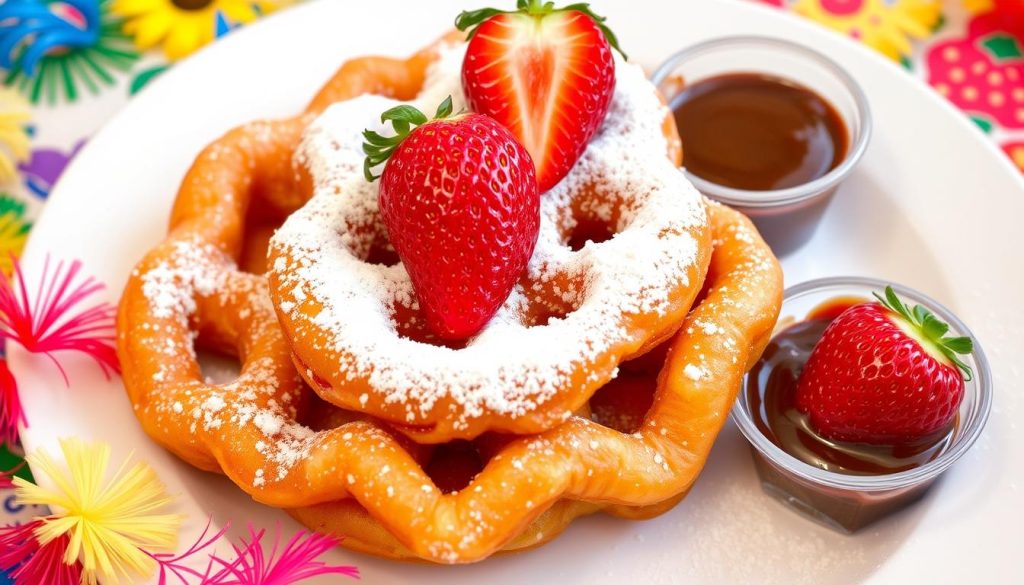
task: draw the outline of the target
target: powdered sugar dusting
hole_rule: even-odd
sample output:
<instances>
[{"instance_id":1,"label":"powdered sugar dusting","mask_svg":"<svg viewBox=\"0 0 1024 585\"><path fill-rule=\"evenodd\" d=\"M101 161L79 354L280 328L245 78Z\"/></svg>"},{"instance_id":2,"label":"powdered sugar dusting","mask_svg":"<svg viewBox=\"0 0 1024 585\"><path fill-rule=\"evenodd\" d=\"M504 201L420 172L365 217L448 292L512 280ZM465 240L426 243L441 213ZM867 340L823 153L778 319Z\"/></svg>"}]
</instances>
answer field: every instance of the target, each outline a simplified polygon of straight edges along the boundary
<instances>
[{"instance_id":1,"label":"powdered sugar dusting","mask_svg":"<svg viewBox=\"0 0 1024 585\"><path fill-rule=\"evenodd\" d=\"M639 67L617 60L617 87L605 122L569 175L542 197L542 219L538 245L523 279L487 327L463 349L453 350L401 337L395 311L416 313L416 298L405 267L370 264L362 260L387 237L377 207L377 185L363 179L362 131L367 127L386 135L390 130L379 125L379 114L398 102L370 94L333 105L309 127L297 157L309 170L315 182L314 198L289 218L272 240L271 282L279 315L291 324L294 351L337 352L338 371L318 374L341 378L365 378L386 404L405 404L408 423L420 422L440 403L447 407L445 414L463 422L489 411L516 417L529 413L567 386L578 364L603 356L632 336L623 319L640 314L661 313L670 308L672 291L688 285L686 273L695 263L699 245L687 230L706 223L701 197L665 156L666 144L661 128L666 109ZM425 89L413 104L431 113L442 95L461 97L459 70L464 45L446 51L429 73ZM609 223L616 236L574 251L565 243L581 212L588 220ZM527 326L523 314L532 306L554 315L543 325ZM614 363L607 370L587 372L596 384L613 376ZM314 345L315 336L330 331L326 348ZM594 197L580 199L588 189Z\"/></svg>"},{"instance_id":2,"label":"powdered sugar dusting","mask_svg":"<svg viewBox=\"0 0 1024 585\"><path fill-rule=\"evenodd\" d=\"M149 301L153 310L153 315L158 318L167 318L174 315L187 316L196 312L195 294L211 295L219 289L223 282L223 271L218 270L218 265L223 266L227 258L210 244L197 244L185 241L176 241L171 245L173 250L168 259L149 270L142 276L143 286L143 293Z\"/></svg>"},{"instance_id":3,"label":"powdered sugar dusting","mask_svg":"<svg viewBox=\"0 0 1024 585\"><path fill-rule=\"evenodd\" d=\"M213 246L188 240L172 240L163 259L139 274L143 293L155 322L142 325L152 349L167 356L153 381L168 388L155 394L145 409L159 423L166 417L183 418L192 434L198 436L202 433L228 433L228 438L247 435L247 427L263 438L254 444L267 463L252 478L253 487L263 488L269 481L280 481L308 455L316 441L315 432L294 422L296 413L290 388L298 388L299 380L284 356L250 358L240 375L229 383L215 384L193 378L189 372L167 366L184 353L195 359L191 323L197 316L199 299L215 299L217 307L240 306L238 314L240 334L261 338L278 327L264 278L239 273L230 259Z\"/></svg>"}]
</instances>

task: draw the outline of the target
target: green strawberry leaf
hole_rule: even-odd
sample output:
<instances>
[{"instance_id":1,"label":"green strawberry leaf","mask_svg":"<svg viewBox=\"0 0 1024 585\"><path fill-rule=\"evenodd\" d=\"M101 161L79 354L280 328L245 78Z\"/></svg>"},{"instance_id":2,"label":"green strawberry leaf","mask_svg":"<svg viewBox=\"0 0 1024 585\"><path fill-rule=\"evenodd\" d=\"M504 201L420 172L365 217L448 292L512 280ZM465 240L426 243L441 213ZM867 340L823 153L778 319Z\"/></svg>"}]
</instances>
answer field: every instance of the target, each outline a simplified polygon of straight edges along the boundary
<instances>
[{"instance_id":1,"label":"green strawberry leaf","mask_svg":"<svg viewBox=\"0 0 1024 585\"><path fill-rule=\"evenodd\" d=\"M984 38L979 41L983 49L992 59L996 63L1007 60L1018 59L1024 57L1024 50L1022 50L1020 43L1014 36L1004 33L997 33Z\"/></svg>"},{"instance_id":2,"label":"green strawberry leaf","mask_svg":"<svg viewBox=\"0 0 1024 585\"><path fill-rule=\"evenodd\" d=\"M456 17L455 26L460 31L469 31L466 40L468 41L474 37L480 24L492 17L499 14L504 14L509 12L493 8L485 8L481 9L468 11L463 11Z\"/></svg>"},{"instance_id":3,"label":"green strawberry leaf","mask_svg":"<svg viewBox=\"0 0 1024 585\"><path fill-rule=\"evenodd\" d=\"M435 119L441 119L446 118L452 114L453 108L452 98L450 94L438 107L435 114Z\"/></svg>"},{"instance_id":4,"label":"green strawberry leaf","mask_svg":"<svg viewBox=\"0 0 1024 585\"><path fill-rule=\"evenodd\" d=\"M970 118L981 130L987 134L991 133L994 127L993 122L988 119L981 116L970 116Z\"/></svg>"},{"instance_id":5,"label":"green strawberry leaf","mask_svg":"<svg viewBox=\"0 0 1024 585\"><path fill-rule=\"evenodd\" d=\"M919 332L923 338L953 364L962 371L965 380L970 381L973 376L972 369L958 356L973 353L973 341L968 337L945 337L949 329L949 325L935 316L932 312L922 305L916 305L911 309L897 296L892 286L887 286L884 292L884 296L874 293L875 297L883 307L894 313Z\"/></svg>"},{"instance_id":6,"label":"green strawberry leaf","mask_svg":"<svg viewBox=\"0 0 1024 585\"><path fill-rule=\"evenodd\" d=\"M935 316L928 311L921 323L922 329L927 337L930 339L941 339L949 329L949 325L935 317Z\"/></svg>"},{"instance_id":7,"label":"green strawberry leaf","mask_svg":"<svg viewBox=\"0 0 1024 585\"><path fill-rule=\"evenodd\" d=\"M914 322L919 325L922 325L926 318L930 314L922 305L918 305L913 308L912 314Z\"/></svg>"},{"instance_id":8,"label":"green strawberry leaf","mask_svg":"<svg viewBox=\"0 0 1024 585\"><path fill-rule=\"evenodd\" d=\"M959 354L968 354L973 352L973 342L971 338L966 337L947 338L944 343L949 348Z\"/></svg>"},{"instance_id":9,"label":"green strawberry leaf","mask_svg":"<svg viewBox=\"0 0 1024 585\"><path fill-rule=\"evenodd\" d=\"M384 136L374 131L367 129L362 133L364 140L362 150L366 156L363 167L365 179L369 182L374 182L380 175L374 175L372 171L374 167L387 161L397 147L409 134L416 127L426 124L429 120L421 111L411 105L403 104L389 109L382 113L380 118L382 123L390 122L396 134L395 136ZM446 118L453 112L452 98L450 94L437 108L434 120Z\"/></svg>"},{"instance_id":10,"label":"green strawberry leaf","mask_svg":"<svg viewBox=\"0 0 1024 585\"><path fill-rule=\"evenodd\" d=\"M578 11L584 13L592 19L605 36L610 46L621 54L624 59L628 58L621 48L617 38L613 31L605 24L607 17L601 16L592 11L588 3L580 3L567 6L562 9L567 11L572 10Z\"/></svg>"},{"instance_id":11,"label":"green strawberry leaf","mask_svg":"<svg viewBox=\"0 0 1024 585\"><path fill-rule=\"evenodd\" d=\"M604 35L610 46L621 54L623 58L627 58L626 54L621 49L617 38L613 31L605 24L606 18L595 13L587 3L575 3L559 8L554 7L554 2L541 0L517 0L516 10L509 11L492 8L486 8L461 12L455 19L455 27L461 31L467 31L467 41L474 37L480 25L489 19L500 14L524 14L540 18L552 13L572 11L578 11L591 18Z\"/></svg>"},{"instance_id":12,"label":"green strawberry leaf","mask_svg":"<svg viewBox=\"0 0 1024 585\"><path fill-rule=\"evenodd\" d=\"M409 105L403 104L390 109L381 114L381 122L393 121L407 122L419 125L426 123L427 119L425 115L415 107Z\"/></svg>"},{"instance_id":13,"label":"green strawberry leaf","mask_svg":"<svg viewBox=\"0 0 1024 585\"><path fill-rule=\"evenodd\" d=\"M398 137L384 137L373 131L365 130L363 133L364 138L367 142L362 145L365 153L370 146L379 147L393 146L397 143L395 139Z\"/></svg>"}]
</instances>

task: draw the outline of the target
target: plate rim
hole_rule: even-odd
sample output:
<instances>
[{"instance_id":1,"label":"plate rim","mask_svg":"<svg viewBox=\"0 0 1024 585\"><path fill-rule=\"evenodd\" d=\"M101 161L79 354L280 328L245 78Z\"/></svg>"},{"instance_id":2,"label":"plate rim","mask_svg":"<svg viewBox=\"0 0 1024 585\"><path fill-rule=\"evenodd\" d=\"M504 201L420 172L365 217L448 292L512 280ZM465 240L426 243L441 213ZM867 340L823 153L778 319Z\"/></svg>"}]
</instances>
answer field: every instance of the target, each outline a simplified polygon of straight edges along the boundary
<instances>
[{"instance_id":1,"label":"plate rim","mask_svg":"<svg viewBox=\"0 0 1024 585\"><path fill-rule=\"evenodd\" d=\"M141 101L145 103L153 98L147 96L164 92L163 87L173 85L181 71L191 63L207 59L210 52L239 52L233 47L251 36L265 35L264 30L278 27L277 20L307 18L304 14L318 10L317 6L327 4L330 0L316 0L270 16L240 30L177 64L136 95L95 133L55 185L50 199L45 204L35 222L36 226L44 222L52 203L70 197L73 190L62 188L65 184L64 178L87 158L80 155L89 152L97 138L105 137L120 118L125 117L125 111ZM813 34L827 34L857 52L861 59L867 59L893 72L898 72L900 77L916 87L916 94L926 93L929 99L938 103L947 116L955 117L958 125L966 124L975 138L968 148L976 148L980 142L989 155L996 157L1021 195L1024 196L1024 177L994 141L984 135L970 119L947 100L943 98L921 79L907 73L894 63L859 43L836 33L822 29L817 25L771 7L735 0L717 0L722 4L733 5L739 10L750 10L774 15L766 18L791 21L786 26L797 26ZM34 229L30 234L22 257L36 263L41 256L37 249L43 247ZM118 290L111 287L116 297L120 295Z\"/></svg>"}]
</instances>

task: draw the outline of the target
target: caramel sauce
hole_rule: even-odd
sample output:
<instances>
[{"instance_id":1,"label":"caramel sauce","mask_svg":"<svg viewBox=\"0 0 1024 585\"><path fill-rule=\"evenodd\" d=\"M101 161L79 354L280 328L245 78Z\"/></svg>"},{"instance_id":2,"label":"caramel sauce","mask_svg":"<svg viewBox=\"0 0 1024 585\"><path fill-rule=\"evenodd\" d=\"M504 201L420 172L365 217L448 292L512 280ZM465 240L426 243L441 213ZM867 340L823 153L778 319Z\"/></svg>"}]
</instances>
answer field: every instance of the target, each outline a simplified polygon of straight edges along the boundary
<instances>
[{"instance_id":1,"label":"caramel sauce","mask_svg":"<svg viewBox=\"0 0 1024 585\"><path fill-rule=\"evenodd\" d=\"M818 434L811 425L808 416L797 409L795 403L797 381L802 368L829 323L849 307L867 301L860 298L843 297L831 300L812 311L806 320L789 326L774 337L750 373L748 388L748 398L755 424L765 437L797 459L824 470L855 475L877 475L893 473L918 467L936 458L951 444L956 424L932 435L907 443L888 445L873 445L830 440Z\"/></svg>"},{"instance_id":2,"label":"caramel sauce","mask_svg":"<svg viewBox=\"0 0 1024 585\"><path fill-rule=\"evenodd\" d=\"M846 155L849 141L848 131L842 117L830 103L811 90L783 79L757 73L735 73L705 79L683 89L671 104L682 141L686 168L697 176L720 185L747 190L771 190L797 186L821 177L840 164Z\"/></svg>"}]
</instances>

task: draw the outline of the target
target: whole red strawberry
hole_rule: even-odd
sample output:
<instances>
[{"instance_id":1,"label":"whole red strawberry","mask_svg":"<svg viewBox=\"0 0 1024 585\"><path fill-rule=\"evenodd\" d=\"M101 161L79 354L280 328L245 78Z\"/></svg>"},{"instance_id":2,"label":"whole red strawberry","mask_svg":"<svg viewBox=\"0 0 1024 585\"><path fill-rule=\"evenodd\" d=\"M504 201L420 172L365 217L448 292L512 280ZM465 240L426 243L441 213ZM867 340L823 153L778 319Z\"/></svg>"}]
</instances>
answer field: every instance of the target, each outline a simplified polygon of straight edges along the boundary
<instances>
[{"instance_id":1,"label":"whole red strawberry","mask_svg":"<svg viewBox=\"0 0 1024 585\"><path fill-rule=\"evenodd\" d=\"M372 168L386 161L379 190L380 211L393 246L409 274L428 325L441 339L462 340L478 332L497 311L523 272L537 242L539 230L539 198L533 163L527 151L506 128L483 114L451 114L452 105L450 96L438 109L433 121L412 106L402 105L382 113L382 121L390 121L398 136L384 137L372 131L364 131L365 175L373 181Z\"/></svg>"},{"instance_id":2,"label":"whole red strawberry","mask_svg":"<svg viewBox=\"0 0 1024 585\"><path fill-rule=\"evenodd\" d=\"M619 49L614 35L585 4L576 4L563 8L554 8L552 3L535 0L519 0L515 11L506 12L490 8L460 13L455 24L461 30L470 30L470 40L462 68L463 86L467 101L473 111L491 116L511 130L530 153L535 163L540 191L545 193L568 173L604 120L615 87L615 69L611 48Z\"/></svg>"},{"instance_id":3,"label":"whole red strawberry","mask_svg":"<svg viewBox=\"0 0 1024 585\"><path fill-rule=\"evenodd\" d=\"M879 302L859 304L846 310L830 323L812 352L798 380L796 402L798 409L809 415L811 424L818 433L827 438L852 442L897 444L923 437L947 427L952 423L964 395L964 375L970 380L971 370L958 356L973 351L972 339L965 337L946 337L948 326L919 304L911 310L899 299L891 287L887 287L884 298L877 295Z\"/></svg>"}]
</instances>

